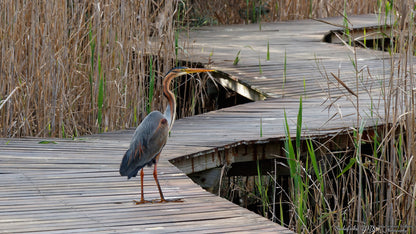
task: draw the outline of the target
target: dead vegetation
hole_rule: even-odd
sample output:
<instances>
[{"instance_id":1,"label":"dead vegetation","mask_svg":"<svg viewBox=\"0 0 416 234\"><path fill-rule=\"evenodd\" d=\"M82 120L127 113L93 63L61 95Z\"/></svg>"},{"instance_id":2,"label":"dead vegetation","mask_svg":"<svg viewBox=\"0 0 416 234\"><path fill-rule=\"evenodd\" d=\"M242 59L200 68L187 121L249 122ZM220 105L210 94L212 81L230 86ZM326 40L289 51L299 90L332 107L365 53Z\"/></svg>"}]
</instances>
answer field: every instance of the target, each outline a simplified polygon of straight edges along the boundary
<instances>
[{"instance_id":1,"label":"dead vegetation","mask_svg":"<svg viewBox=\"0 0 416 234\"><path fill-rule=\"evenodd\" d=\"M177 6L169 1L101 1L97 2L83 1L1 1L0 6L0 71L0 98L2 106L0 110L0 137L39 136L65 137L118 129L136 125L146 113L146 109L149 102L149 82L152 71L157 77L165 74L173 65L175 56L174 41L174 17ZM156 78L154 86L154 98L159 95L160 80ZM163 104L156 98L151 107L158 108ZM153 71L149 69L151 61Z\"/></svg>"}]
</instances>

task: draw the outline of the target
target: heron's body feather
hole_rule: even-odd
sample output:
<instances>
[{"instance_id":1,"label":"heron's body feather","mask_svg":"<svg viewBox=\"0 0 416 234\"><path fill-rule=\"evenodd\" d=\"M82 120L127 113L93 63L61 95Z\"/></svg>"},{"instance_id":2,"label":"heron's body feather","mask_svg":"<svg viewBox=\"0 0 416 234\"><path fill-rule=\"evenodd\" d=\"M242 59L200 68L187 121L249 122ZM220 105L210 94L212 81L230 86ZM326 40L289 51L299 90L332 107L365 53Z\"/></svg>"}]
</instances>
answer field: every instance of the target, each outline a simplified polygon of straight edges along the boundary
<instances>
[{"instance_id":1,"label":"heron's body feather","mask_svg":"<svg viewBox=\"0 0 416 234\"><path fill-rule=\"evenodd\" d=\"M169 126L166 118L160 111L153 111L147 116L135 130L129 149L126 152L122 160L120 167L120 175L129 177L129 179L136 176L139 170L146 166L151 166L156 162L156 158L160 153L166 143L169 130Z\"/></svg>"}]
</instances>

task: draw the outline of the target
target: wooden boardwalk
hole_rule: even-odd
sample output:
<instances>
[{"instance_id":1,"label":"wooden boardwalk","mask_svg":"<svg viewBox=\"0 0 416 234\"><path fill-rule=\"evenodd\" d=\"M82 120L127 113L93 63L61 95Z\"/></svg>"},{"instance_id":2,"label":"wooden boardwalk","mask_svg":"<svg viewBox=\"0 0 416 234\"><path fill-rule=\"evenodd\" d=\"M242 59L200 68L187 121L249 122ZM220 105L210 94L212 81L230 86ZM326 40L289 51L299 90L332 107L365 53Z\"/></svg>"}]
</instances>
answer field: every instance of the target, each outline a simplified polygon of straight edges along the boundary
<instances>
[{"instance_id":1,"label":"wooden boardwalk","mask_svg":"<svg viewBox=\"0 0 416 234\"><path fill-rule=\"evenodd\" d=\"M259 25L255 24L243 26L223 26L203 28L190 32L189 37L194 42L192 47L188 49L190 55L187 59L194 61L200 61L227 74L233 79L246 84L270 97L296 97L306 94L308 98L317 97L334 97L348 93L333 77L330 73L332 72L354 91L356 91L355 84L356 79L354 66L351 60L355 58L353 53L354 49L343 45L323 42L324 36L331 30L340 29L334 26L311 20L306 21L292 21L276 23L266 23L261 25L261 31L259 31ZM364 70L358 75L364 79L360 83L359 91L380 88L375 85L383 76L383 71L389 71L389 59L386 53L368 49L356 48L358 70ZM378 25L377 15L368 15L367 16L349 17L353 27L362 28ZM342 25L342 17L326 19L329 23ZM232 65L239 50L239 61L237 65ZM267 46L269 42L269 60L267 60ZM286 72L284 68L286 63Z\"/></svg>"},{"instance_id":2,"label":"wooden boardwalk","mask_svg":"<svg viewBox=\"0 0 416 234\"><path fill-rule=\"evenodd\" d=\"M170 159L186 173L197 172L226 164L251 160L275 158L276 155L286 157L281 148L285 137L284 126L284 111L286 111L293 137L299 105L299 97L303 96L303 135L325 140L329 137L347 139L349 130L362 124L372 132L372 126L381 123L384 113L384 103L380 95L381 84L385 74L389 74L390 59L387 53L358 47L352 48L343 44L330 44L323 41L324 36L332 30L340 30L335 25L342 25L342 18L330 18L326 20L329 24L311 20L261 24L263 29L259 32L259 25L207 27L190 32L188 36L192 39L193 43L189 50L191 55L188 59L195 61L200 61L226 74L216 74L216 78L244 84L268 97L266 101L256 102L216 111L189 118L184 122L177 123L178 130L170 141L186 142L187 134L197 133L198 137L193 137L190 144L200 147L209 144L209 149ZM378 25L377 15L366 15L349 17L352 26L358 29L373 28ZM242 155L230 150L240 145L255 146L251 152ZM357 98L336 80L332 74L339 78L358 97L360 117L357 122ZM266 149L254 145L272 143L274 147ZM238 65L233 64L236 55L240 51ZM266 59L268 41L269 45L270 60ZM262 137L260 137L260 120L262 124ZM254 157L255 152L265 152ZM357 65L357 74L352 61ZM218 156L212 158L211 153Z\"/></svg>"},{"instance_id":3,"label":"wooden boardwalk","mask_svg":"<svg viewBox=\"0 0 416 234\"><path fill-rule=\"evenodd\" d=\"M332 81L330 101L336 96L342 96L333 107L328 109L328 83L315 66L317 57L330 73L338 74L338 70L349 86L355 78L348 56L348 49L339 45L330 45L319 41L324 34L335 27L312 21L295 21L262 25L263 33L258 33L258 25L232 26L205 28L190 35L195 42L193 52L204 50L197 59L202 62L214 61L213 67L229 74L235 79L240 79L271 97L283 97L229 108L176 121L167 145L164 149L158 169L161 186L167 198L184 198L183 203L133 205L132 200L139 198L139 183L137 178L128 181L118 175L118 167L123 154L128 147L133 129L90 136L73 140L54 140L57 144L38 144L44 139L0 139L0 232L50 232L57 233L80 232L108 233L129 232L155 232L159 233L178 232L193 232L284 233L288 230L266 219L205 191L195 184L181 171L168 161L196 160L192 167L209 168L225 162L220 153L241 144L253 144L284 137L283 110L287 113L292 130L297 115L299 95L306 94L304 101L304 124L307 128L306 134L318 136L334 135L356 124L355 108L344 89ZM375 78L383 68L383 53L379 52L360 50L359 59L361 66L368 66ZM147 167L145 179L145 195L148 200L158 198L158 193L151 174L151 169ZM362 115L366 117L368 126L372 125L368 106L370 99L360 86ZM287 55L287 76L284 90L282 78L285 48ZM361 24L376 24L376 17L356 17ZM270 41L271 61L264 62L266 41ZM239 66L231 65L237 50L243 50ZM259 136L260 118L262 122L263 136ZM212 163L202 156L212 154ZM259 55L263 73L258 72ZM239 161L236 154L232 161ZM214 56L208 56L212 50Z\"/></svg>"},{"instance_id":4,"label":"wooden boardwalk","mask_svg":"<svg viewBox=\"0 0 416 234\"><path fill-rule=\"evenodd\" d=\"M39 144L40 139L13 139L0 141L0 232L49 232L57 233L80 232L84 233L141 232L238 232L262 230L266 232L273 232L284 229L268 220L207 192L195 184L178 169L162 159L159 166L161 185L167 198L184 198L183 203L133 205L132 200L139 197L139 184L137 178L129 181L118 175L118 167L120 159L128 145L131 131L126 131L86 140L55 140L57 144ZM159 196L151 174L152 170L148 168L145 180L146 199L155 199ZM175 151L171 146L164 153Z\"/></svg>"}]
</instances>

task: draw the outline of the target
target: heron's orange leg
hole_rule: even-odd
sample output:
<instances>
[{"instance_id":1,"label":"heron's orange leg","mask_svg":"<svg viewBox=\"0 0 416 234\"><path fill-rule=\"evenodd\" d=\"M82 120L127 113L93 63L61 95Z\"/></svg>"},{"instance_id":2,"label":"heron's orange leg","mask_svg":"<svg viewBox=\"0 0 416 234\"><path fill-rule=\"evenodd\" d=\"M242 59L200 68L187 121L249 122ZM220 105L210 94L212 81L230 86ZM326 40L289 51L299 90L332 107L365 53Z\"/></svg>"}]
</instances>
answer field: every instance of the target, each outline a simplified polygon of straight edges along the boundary
<instances>
[{"instance_id":1,"label":"heron's orange leg","mask_svg":"<svg viewBox=\"0 0 416 234\"><path fill-rule=\"evenodd\" d=\"M153 176L155 180L159 191L160 197L160 202L167 202L164 198L160 185L158 180L157 173L157 163L155 163L154 167ZM156 157L158 158L160 154Z\"/></svg>"},{"instance_id":2,"label":"heron's orange leg","mask_svg":"<svg viewBox=\"0 0 416 234\"><path fill-rule=\"evenodd\" d=\"M160 196L160 200L156 201L156 202L160 203L171 202L183 202L183 200L179 198L180 199L165 199L160 186L157 175L157 163L155 163L154 168L153 175L157 185L159 192ZM156 162L158 162L158 157L159 159L160 153L156 158Z\"/></svg>"},{"instance_id":3,"label":"heron's orange leg","mask_svg":"<svg viewBox=\"0 0 416 234\"><path fill-rule=\"evenodd\" d=\"M143 187L144 185L143 181L144 173L143 168L140 173L141 179L141 197L140 201L135 201L136 205L141 204L152 202L150 203L158 202L156 203L175 202L183 202L183 200L181 199L165 199L158 180L157 171L157 164L160 154L156 156L156 162L154 165L154 167L153 176L159 191L160 196L160 200L158 200L146 201L144 198L144 191Z\"/></svg>"},{"instance_id":4,"label":"heron's orange leg","mask_svg":"<svg viewBox=\"0 0 416 234\"><path fill-rule=\"evenodd\" d=\"M140 201L133 201L137 204L136 205L140 204L149 203L149 201L146 201L144 198L144 179L143 181L144 175L144 170L142 169L140 173L141 179L141 197Z\"/></svg>"}]
</instances>

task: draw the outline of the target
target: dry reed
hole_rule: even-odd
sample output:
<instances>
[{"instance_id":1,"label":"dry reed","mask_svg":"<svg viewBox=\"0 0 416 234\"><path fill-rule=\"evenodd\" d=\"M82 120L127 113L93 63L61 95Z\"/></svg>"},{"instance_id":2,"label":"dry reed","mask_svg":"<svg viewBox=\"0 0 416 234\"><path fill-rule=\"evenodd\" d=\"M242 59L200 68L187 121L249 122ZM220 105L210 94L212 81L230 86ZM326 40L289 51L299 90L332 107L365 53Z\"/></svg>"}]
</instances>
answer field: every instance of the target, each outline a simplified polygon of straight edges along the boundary
<instances>
[{"instance_id":1,"label":"dry reed","mask_svg":"<svg viewBox=\"0 0 416 234\"><path fill-rule=\"evenodd\" d=\"M0 136L6 137L27 136L40 136L65 137L123 128L136 125L146 113L146 106L148 102L150 54L155 55L153 72L158 77L166 73L173 65L175 56L174 41L174 16L177 5L170 1L75 1L13 1L1 0L0 6L0 98L4 105L0 110ZM161 109L160 93L156 91L152 109ZM20 88L11 98L4 102L16 87ZM161 81L157 79L154 90L160 90Z\"/></svg>"},{"instance_id":2,"label":"dry reed","mask_svg":"<svg viewBox=\"0 0 416 234\"><path fill-rule=\"evenodd\" d=\"M415 149L415 88L413 62L415 51L414 33L416 29L415 24L415 19L412 12L415 6L415 2L402 0L391 5L389 1L380 1L380 13L389 15L380 24L380 29L384 28L386 24L393 25L391 35L386 35L385 40L389 40L389 48L380 48L391 53L388 57L383 59L386 68L392 71L384 73L379 79L380 90L367 90L369 97L373 102L367 117L374 120L379 116L384 116L378 122L374 121L375 130L364 131L365 113L359 108L360 100L358 96L350 98L357 108L357 122L354 130L350 137L350 144L354 147L347 147L345 151L327 152L325 145L331 142L315 142L315 149L320 148L315 153L308 151L308 158L311 163L314 159L313 154L320 155L319 168L312 169L308 160L296 161L301 169L303 189L309 193L303 197L305 206L299 215L294 198L282 193L279 199L286 200L290 207L290 217L286 224L298 232L317 232L398 233L414 233L416 228L416 178L411 175L416 175ZM355 81L358 94L361 79L375 79L370 73L359 69L360 61L355 57L353 61L357 80ZM282 191L282 185L276 184L277 190ZM385 45L383 40L379 43ZM348 145L347 141L342 143Z\"/></svg>"},{"instance_id":3,"label":"dry reed","mask_svg":"<svg viewBox=\"0 0 416 234\"><path fill-rule=\"evenodd\" d=\"M191 23L195 25L230 24L265 22L269 22L291 20L297 20L311 18L321 18L339 16L345 8L347 15L369 14L377 12L379 0L368 0L370 1L354 0L343 1L335 0L293 0L289 1L285 0L228 0L212 1L195 0L190 7Z\"/></svg>"}]
</instances>

